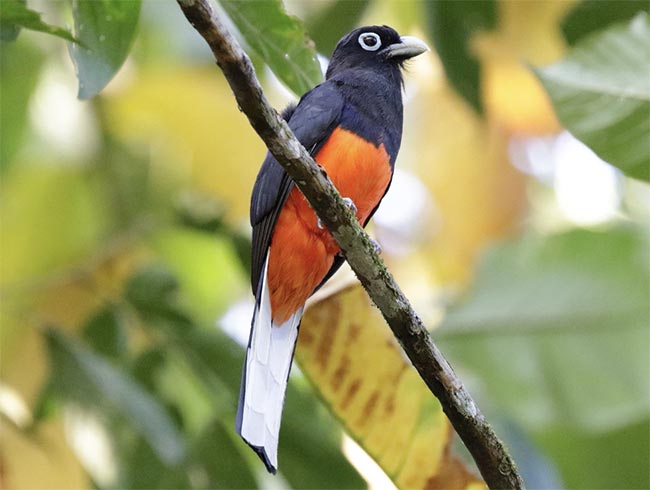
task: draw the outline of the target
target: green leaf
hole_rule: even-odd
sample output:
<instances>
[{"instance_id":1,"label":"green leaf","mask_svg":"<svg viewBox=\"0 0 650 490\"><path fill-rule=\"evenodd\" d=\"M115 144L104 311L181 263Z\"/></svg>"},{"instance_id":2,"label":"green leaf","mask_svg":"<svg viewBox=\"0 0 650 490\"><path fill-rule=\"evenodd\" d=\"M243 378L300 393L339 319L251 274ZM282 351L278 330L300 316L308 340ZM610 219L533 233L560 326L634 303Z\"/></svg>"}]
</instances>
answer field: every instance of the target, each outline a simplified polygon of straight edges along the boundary
<instances>
[{"instance_id":1,"label":"green leaf","mask_svg":"<svg viewBox=\"0 0 650 490\"><path fill-rule=\"evenodd\" d=\"M240 228L229 223L225 218L225 205L211 197L195 194L186 194L175 210L177 218L181 224L189 228L219 235L230 241L245 272L246 277L250 276L251 259L250 255L251 245L250 234L243 232Z\"/></svg>"},{"instance_id":2,"label":"green leaf","mask_svg":"<svg viewBox=\"0 0 650 490\"><path fill-rule=\"evenodd\" d=\"M643 0L584 0L575 4L575 6L563 20L561 26L563 34L570 45L573 45L590 33L603 29L614 23L630 20L641 11L650 12L650 2Z\"/></svg>"},{"instance_id":3,"label":"green leaf","mask_svg":"<svg viewBox=\"0 0 650 490\"><path fill-rule=\"evenodd\" d=\"M136 377L143 380L150 390L166 403L169 412L177 414L187 438L189 447L184 463L174 468L163 467L142 439L129 450L125 462L127 488L206 488L256 488L257 484L251 472L251 458L247 461L244 456L249 449L239 443L232 429L233 421L223 417L222 411L212 403L205 387L200 381L200 373L191 371L177 355L175 349L157 348L146 352L136 363Z\"/></svg>"},{"instance_id":4,"label":"green leaf","mask_svg":"<svg viewBox=\"0 0 650 490\"><path fill-rule=\"evenodd\" d=\"M118 361L126 358L127 352L127 334L121 311L117 308L113 306L108 306L100 311L89 320L83 328L83 338L95 352L110 359Z\"/></svg>"},{"instance_id":5,"label":"green leaf","mask_svg":"<svg viewBox=\"0 0 650 490\"><path fill-rule=\"evenodd\" d=\"M220 0L220 4L237 27L248 45L254 51L264 60L280 80L298 95L302 95L322 81L322 74L313 43L307 36L300 20L286 13L280 0Z\"/></svg>"},{"instance_id":6,"label":"green leaf","mask_svg":"<svg viewBox=\"0 0 650 490\"><path fill-rule=\"evenodd\" d=\"M232 429L228 433L222 421L215 420L204 429L194 442L190 451L188 473L190 474L200 468L205 479L201 486L205 488L247 489L258 488L258 484L251 469L251 465L243 458L242 449L246 449L235 443L236 435Z\"/></svg>"},{"instance_id":7,"label":"green leaf","mask_svg":"<svg viewBox=\"0 0 650 490\"><path fill-rule=\"evenodd\" d=\"M168 307L176 302L176 296L179 286L177 279L167 268L158 263L148 265L137 271L128 281L125 287L124 297L137 309L143 312L155 311L160 308L167 312Z\"/></svg>"},{"instance_id":8,"label":"green leaf","mask_svg":"<svg viewBox=\"0 0 650 490\"><path fill-rule=\"evenodd\" d=\"M51 378L41 386L33 404L32 413L33 422L35 426L44 421L53 418L59 411L59 404L56 398L55 390Z\"/></svg>"},{"instance_id":9,"label":"green leaf","mask_svg":"<svg viewBox=\"0 0 650 490\"><path fill-rule=\"evenodd\" d=\"M0 174L6 172L12 162L13 157L22 145L26 131L29 113L28 106L36 85L44 57L40 51L28 43L2 43L0 47L0 72L2 76L2 82L0 86L0 142Z\"/></svg>"},{"instance_id":10,"label":"green leaf","mask_svg":"<svg viewBox=\"0 0 650 490\"><path fill-rule=\"evenodd\" d=\"M137 489L188 489L193 488L190 482L188 472L181 466L170 467L163 464L143 438L134 436L126 430L119 434L111 433L118 449L119 465L120 470L118 484L111 488ZM174 484L168 484L171 480Z\"/></svg>"},{"instance_id":11,"label":"green leaf","mask_svg":"<svg viewBox=\"0 0 650 490\"><path fill-rule=\"evenodd\" d=\"M650 21L647 14L640 14L628 25L618 25L583 39L562 61L535 71L549 94L561 123L575 136L587 145L604 160L616 166L629 176L650 181L650 146L647 141L650 136L650 61Z\"/></svg>"},{"instance_id":12,"label":"green leaf","mask_svg":"<svg viewBox=\"0 0 650 490\"><path fill-rule=\"evenodd\" d=\"M341 452L341 432L336 421L321 403L312 389L304 384L294 383L289 386L284 409L282 427L279 446L280 470L282 474L295 488L356 489L365 487L364 481L355 469ZM330 471L334 467L337 471Z\"/></svg>"},{"instance_id":13,"label":"green leaf","mask_svg":"<svg viewBox=\"0 0 650 490\"><path fill-rule=\"evenodd\" d=\"M470 46L472 36L478 31L491 29L495 27L497 19L497 6L494 0L456 0L452 1L438 1L424 2L429 18L428 26L436 51L442 62L448 79L457 91L479 112L483 111L480 92L480 65L475 56L471 53Z\"/></svg>"},{"instance_id":14,"label":"green leaf","mask_svg":"<svg viewBox=\"0 0 650 490\"><path fill-rule=\"evenodd\" d=\"M164 349L160 347L152 347L139 354L133 362L131 370L132 374L136 381L148 391L153 393L156 389L156 383L167 362L167 357Z\"/></svg>"},{"instance_id":15,"label":"green leaf","mask_svg":"<svg viewBox=\"0 0 650 490\"><path fill-rule=\"evenodd\" d=\"M650 353L649 308L650 283L647 259L647 243L638 233L628 230L613 230L606 232L575 231L542 239L530 236L518 242L506 244L492 251L480 267L473 294L466 303L449 312L436 334L443 350L459 370L466 369L480 379L488 396L524 426L542 428L560 422L591 430L622 426L647 416L650 399L647 374Z\"/></svg>"},{"instance_id":16,"label":"green leaf","mask_svg":"<svg viewBox=\"0 0 650 490\"><path fill-rule=\"evenodd\" d=\"M79 42L71 33L65 29L45 23L41 19L41 14L27 7L24 0L2 0L0 3L0 40L5 41L11 41L15 40L19 33L21 27L36 31L43 32L73 42Z\"/></svg>"},{"instance_id":17,"label":"green leaf","mask_svg":"<svg viewBox=\"0 0 650 490\"><path fill-rule=\"evenodd\" d=\"M650 489L650 422L647 418L643 421L614 430L594 434L581 432L574 426L567 424L545 430L536 435L536 441L555 461L561 473L566 488L591 490L596 489Z\"/></svg>"},{"instance_id":18,"label":"green leaf","mask_svg":"<svg viewBox=\"0 0 650 490\"><path fill-rule=\"evenodd\" d=\"M144 438L160 460L167 464L178 464L185 455L184 441L170 418L158 402L135 382L131 376L115 368L103 358L89 350L82 344L50 328L45 333L52 366L51 372L54 385L67 401L97 410L101 413L118 414L130 423L131 427Z\"/></svg>"},{"instance_id":19,"label":"green leaf","mask_svg":"<svg viewBox=\"0 0 650 490\"><path fill-rule=\"evenodd\" d=\"M153 249L178 279L180 286L178 302L200 323L212 322L230 306L247 287L247 283L237 259L236 253L231 241L222 237L216 237L184 227L172 226L161 229L151 236L151 244Z\"/></svg>"},{"instance_id":20,"label":"green leaf","mask_svg":"<svg viewBox=\"0 0 650 490\"><path fill-rule=\"evenodd\" d=\"M290 382L285 403L280 441L280 472L294 488L359 488L364 485L361 478L340 451L340 433L339 426L310 393ZM195 374L214 395L215 409L234 432L234 421L244 359L244 349L218 330L206 330L196 327L181 312L159 311L158 321L149 324L168 335L171 345L178 349ZM332 467L338 468L336 472L331 471Z\"/></svg>"},{"instance_id":21,"label":"green leaf","mask_svg":"<svg viewBox=\"0 0 650 490\"><path fill-rule=\"evenodd\" d=\"M73 12L76 36L84 46L72 45L71 54L76 67L79 83L78 98L83 99L89 99L101 91L113 77L125 61L135 37L141 5L141 0L73 0Z\"/></svg>"},{"instance_id":22,"label":"green leaf","mask_svg":"<svg viewBox=\"0 0 650 490\"><path fill-rule=\"evenodd\" d=\"M308 33L315 42L319 52L329 56L333 51L338 41L347 33L357 26L370 1L368 0L334 0L306 20L306 25Z\"/></svg>"}]
</instances>

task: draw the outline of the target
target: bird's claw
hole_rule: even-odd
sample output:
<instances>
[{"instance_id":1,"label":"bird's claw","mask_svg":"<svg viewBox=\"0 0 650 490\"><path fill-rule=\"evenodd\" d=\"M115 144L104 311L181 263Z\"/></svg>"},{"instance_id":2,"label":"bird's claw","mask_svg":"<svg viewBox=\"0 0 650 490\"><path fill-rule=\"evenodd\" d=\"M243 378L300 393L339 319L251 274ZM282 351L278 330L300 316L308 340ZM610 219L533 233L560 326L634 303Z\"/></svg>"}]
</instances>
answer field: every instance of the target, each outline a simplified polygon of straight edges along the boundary
<instances>
[{"instance_id":1,"label":"bird's claw","mask_svg":"<svg viewBox=\"0 0 650 490\"><path fill-rule=\"evenodd\" d=\"M376 254L380 255L382 253L382 249L381 245L377 241L372 238L370 238L370 240L374 249L376 253Z\"/></svg>"},{"instance_id":2,"label":"bird's claw","mask_svg":"<svg viewBox=\"0 0 650 490\"><path fill-rule=\"evenodd\" d=\"M346 205L350 208L354 215L355 213L355 216L357 212L357 208L354 202L351 198L347 197L344 197L342 198Z\"/></svg>"},{"instance_id":3,"label":"bird's claw","mask_svg":"<svg viewBox=\"0 0 650 490\"><path fill-rule=\"evenodd\" d=\"M342 198L344 202L352 212L356 215L357 211L357 208L352 199L348 197L344 197ZM322 230L324 227L320 218L318 218L317 223L318 228Z\"/></svg>"}]
</instances>

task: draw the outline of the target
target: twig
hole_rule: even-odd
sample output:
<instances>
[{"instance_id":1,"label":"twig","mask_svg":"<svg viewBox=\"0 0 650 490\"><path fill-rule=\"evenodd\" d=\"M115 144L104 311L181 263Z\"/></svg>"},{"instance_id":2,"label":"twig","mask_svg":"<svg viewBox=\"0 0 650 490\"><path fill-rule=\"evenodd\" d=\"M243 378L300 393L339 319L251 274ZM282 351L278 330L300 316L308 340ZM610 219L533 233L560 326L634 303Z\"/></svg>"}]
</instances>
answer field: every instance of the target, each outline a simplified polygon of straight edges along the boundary
<instances>
[{"instance_id":1,"label":"twig","mask_svg":"<svg viewBox=\"0 0 650 490\"><path fill-rule=\"evenodd\" d=\"M347 260L371 298L380 310L407 355L431 391L439 400L447 416L473 457L485 481L490 488L523 488L523 482L517 471L515 464L442 354L435 345L422 322L376 252L371 241L328 178L324 170L318 166L265 98L248 57L219 18L213 12L208 0L176 0L189 21L209 45L234 94L239 106L270 151L298 186L344 252Z\"/></svg>"}]
</instances>

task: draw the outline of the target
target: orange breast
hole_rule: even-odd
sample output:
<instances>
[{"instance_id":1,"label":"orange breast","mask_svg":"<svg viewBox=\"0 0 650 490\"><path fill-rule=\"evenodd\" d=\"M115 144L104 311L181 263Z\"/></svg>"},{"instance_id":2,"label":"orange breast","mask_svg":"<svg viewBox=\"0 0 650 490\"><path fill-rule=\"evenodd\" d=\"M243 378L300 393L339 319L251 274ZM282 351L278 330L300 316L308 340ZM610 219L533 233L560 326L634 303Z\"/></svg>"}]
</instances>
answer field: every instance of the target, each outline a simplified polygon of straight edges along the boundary
<instances>
[{"instance_id":1,"label":"orange breast","mask_svg":"<svg viewBox=\"0 0 650 490\"><path fill-rule=\"evenodd\" d=\"M330 269L339 248L329 233L324 229L318 228L316 215L300 191L295 187L290 194L279 216L272 236L267 278L269 286L273 320L276 325L281 324L303 305ZM390 181L392 173L387 152L382 144L378 147L362 139L348 130L336 128L315 157L316 161L326 169L329 177L342 196L352 198L357 208L357 217L363 224L382 198Z\"/></svg>"}]
</instances>

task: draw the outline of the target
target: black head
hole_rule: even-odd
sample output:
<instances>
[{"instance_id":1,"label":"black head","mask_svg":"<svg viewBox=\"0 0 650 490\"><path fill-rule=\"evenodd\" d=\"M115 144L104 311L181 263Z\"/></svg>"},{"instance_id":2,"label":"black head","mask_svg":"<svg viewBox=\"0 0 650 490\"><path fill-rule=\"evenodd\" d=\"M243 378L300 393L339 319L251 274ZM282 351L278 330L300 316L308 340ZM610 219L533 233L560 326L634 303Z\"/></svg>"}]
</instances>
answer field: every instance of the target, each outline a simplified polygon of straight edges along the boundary
<instances>
[{"instance_id":1,"label":"black head","mask_svg":"<svg viewBox=\"0 0 650 490\"><path fill-rule=\"evenodd\" d=\"M428 50L426 44L417 38L405 36L401 37L393 28L385 26L368 26L355 29L340 40L333 53L327 71L327 78L349 69L399 70L404 61Z\"/></svg>"}]
</instances>

